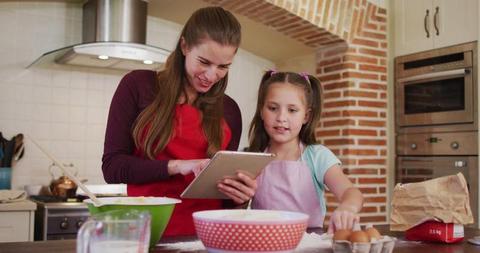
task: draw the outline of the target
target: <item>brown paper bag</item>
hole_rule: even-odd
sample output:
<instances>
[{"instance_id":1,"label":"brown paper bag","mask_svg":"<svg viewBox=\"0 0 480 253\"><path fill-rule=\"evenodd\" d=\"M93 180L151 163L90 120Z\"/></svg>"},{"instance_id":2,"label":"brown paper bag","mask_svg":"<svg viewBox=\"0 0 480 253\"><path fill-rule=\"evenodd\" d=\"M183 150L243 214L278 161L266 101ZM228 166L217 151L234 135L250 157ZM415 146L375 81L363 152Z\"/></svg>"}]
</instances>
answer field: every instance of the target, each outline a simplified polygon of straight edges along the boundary
<instances>
[{"instance_id":1,"label":"brown paper bag","mask_svg":"<svg viewBox=\"0 0 480 253\"><path fill-rule=\"evenodd\" d=\"M395 185L391 206L392 204L390 219L390 230L395 231L404 231L427 220L435 219L446 223L469 224L474 222L470 206L469 195L466 181L462 173L454 175L442 177L417 183L399 184Z\"/></svg>"}]
</instances>

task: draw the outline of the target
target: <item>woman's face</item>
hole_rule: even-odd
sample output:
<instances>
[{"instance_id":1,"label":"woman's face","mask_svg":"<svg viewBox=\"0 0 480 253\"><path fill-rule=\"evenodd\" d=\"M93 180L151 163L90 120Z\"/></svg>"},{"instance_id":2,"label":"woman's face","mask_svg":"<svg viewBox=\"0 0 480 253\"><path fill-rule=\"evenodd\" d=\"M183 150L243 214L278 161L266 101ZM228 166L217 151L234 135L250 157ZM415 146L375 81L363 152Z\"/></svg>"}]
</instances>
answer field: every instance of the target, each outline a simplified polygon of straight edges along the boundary
<instances>
[{"instance_id":1,"label":"woman's face","mask_svg":"<svg viewBox=\"0 0 480 253\"><path fill-rule=\"evenodd\" d=\"M208 92L211 87L226 75L236 53L237 47L229 45L222 45L210 39L203 39L200 44L188 48L182 37L181 45L183 53L185 57L185 66L189 87L198 93L203 93Z\"/></svg>"},{"instance_id":2,"label":"woman's face","mask_svg":"<svg viewBox=\"0 0 480 253\"><path fill-rule=\"evenodd\" d=\"M263 108L261 110L261 115L264 125L265 130L270 137L270 145L276 145L290 143L298 143L298 136L303 125L308 122L309 116L309 111L306 105L306 101L304 89L298 86L293 85L289 83L273 83L269 85L265 99Z\"/></svg>"}]
</instances>

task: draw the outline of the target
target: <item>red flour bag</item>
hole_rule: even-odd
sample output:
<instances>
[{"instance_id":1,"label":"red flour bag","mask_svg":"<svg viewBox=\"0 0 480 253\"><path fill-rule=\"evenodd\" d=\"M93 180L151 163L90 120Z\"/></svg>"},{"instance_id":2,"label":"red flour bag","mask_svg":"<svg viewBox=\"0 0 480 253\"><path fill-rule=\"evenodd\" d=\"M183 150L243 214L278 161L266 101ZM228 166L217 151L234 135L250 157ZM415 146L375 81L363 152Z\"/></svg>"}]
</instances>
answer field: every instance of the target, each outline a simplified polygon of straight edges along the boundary
<instances>
[{"instance_id":1,"label":"red flour bag","mask_svg":"<svg viewBox=\"0 0 480 253\"><path fill-rule=\"evenodd\" d=\"M441 222L437 221L427 221L407 230L405 236L407 240L418 241L440 242L449 243L454 243L462 241L464 237L464 227L462 224L446 223Z\"/></svg>"}]
</instances>

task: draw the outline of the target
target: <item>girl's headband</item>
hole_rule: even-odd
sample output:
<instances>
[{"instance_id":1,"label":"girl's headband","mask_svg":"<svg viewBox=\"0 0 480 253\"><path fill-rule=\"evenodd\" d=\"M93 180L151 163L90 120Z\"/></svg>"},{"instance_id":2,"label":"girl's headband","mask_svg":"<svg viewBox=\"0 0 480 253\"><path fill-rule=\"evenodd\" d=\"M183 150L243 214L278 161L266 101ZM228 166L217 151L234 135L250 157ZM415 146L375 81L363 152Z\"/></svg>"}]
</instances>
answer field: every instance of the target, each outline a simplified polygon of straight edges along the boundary
<instances>
[{"instance_id":1,"label":"girl's headband","mask_svg":"<svg viewBox=\"0 0 480 253\"><path fill-rule=\"evenodd\" d=\"M310 75L306 72L305 71L297 73L302 76L304 79L305 77L305 80L309 83L310 83L309 76Z\"/></svg>"}]
</instances>

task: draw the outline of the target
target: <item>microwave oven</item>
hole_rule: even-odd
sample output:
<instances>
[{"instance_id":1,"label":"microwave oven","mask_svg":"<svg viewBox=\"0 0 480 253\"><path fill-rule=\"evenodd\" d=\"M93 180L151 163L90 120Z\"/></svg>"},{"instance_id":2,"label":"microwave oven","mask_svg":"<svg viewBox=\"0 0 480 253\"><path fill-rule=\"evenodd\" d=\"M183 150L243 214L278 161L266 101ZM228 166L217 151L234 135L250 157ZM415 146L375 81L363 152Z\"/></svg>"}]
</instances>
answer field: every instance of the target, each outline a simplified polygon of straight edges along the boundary
<instances>
[{"instance_id":1,"label":"microwave oven","mask_svg":"<svg viewBox=\"0 0 480 253\"><path fill-rule=\"evenodd\" d=\"M477 67L476 42L438 49L437 49L395 58L395 101L396 123L397 132L428 132L457 130L477 130L477 90L476 77Z\"/></svg>"}]
</instances>

